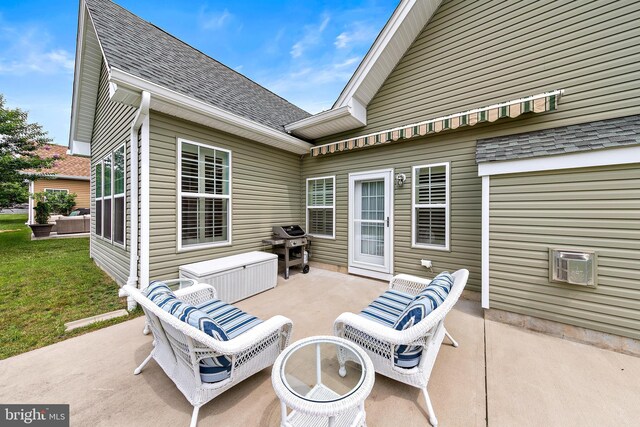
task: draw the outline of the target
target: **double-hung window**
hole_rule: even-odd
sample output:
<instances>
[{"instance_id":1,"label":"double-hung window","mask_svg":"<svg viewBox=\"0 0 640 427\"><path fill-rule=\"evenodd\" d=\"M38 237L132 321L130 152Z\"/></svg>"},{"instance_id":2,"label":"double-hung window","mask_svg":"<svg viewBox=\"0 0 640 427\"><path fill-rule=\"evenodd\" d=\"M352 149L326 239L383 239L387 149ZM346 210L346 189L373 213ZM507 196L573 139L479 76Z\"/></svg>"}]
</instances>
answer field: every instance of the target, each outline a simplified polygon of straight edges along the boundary
<instances>
[{"instance_id":1,"label":"double-hung window","mask_svg":"<svg viewBox=\"0 0 640 427\"><path fill-rule=\"evenodd\" d=\"M412 246L444 250L449 250L449 163L433 164L413 167L413 176L412 180L413 186L412 239Z\"/></svg>"},{"instance_id":2,"label":"double-hung window","mask_svg":"<svg viewBox=\"0 0 640 427\"><path fill-rule=\"evenodd\" d=\"M125 145L121 145L102 159L95 167L95 234L113 243L124 246L125 242L126 198L125 190L126 184L126 170Z\"/></svg>"},{"instance_id":3,"label":"double-hung window","mask_svg":"<svg viewBox=\"0 0 640 427\"><path fill-rule=\"evenodd\" d=\"M231 240L231 152L226 150L203 144L183 140L179 140L179 174L178 178L179 194L179 216L178 249L194 249L229 244Z\"/></svg>"},{"instance_id":4,"label":"double-hung window","mask_svg":"<svg viewBox=\"0 0 640 427\"><path fill-rule=\"evenodd\" d=\"M329 177L307 178L307 205L306 203L307 219L307 233L315 237L335 238L335 176L327 176Z\"/></svg>"},{"instance_id":5,"label":"double-hung window","mask_svg":"<svg viewBox=\"0 0 640 427\"><path fill-rule=\"evenodd\" d=\"M124 245L125 227L125 220L126 216L125 207L126 203L125 192L125 170L126 166L125 159L125 148L124 145L113 151L113 170L112 174L113 178L113 212L112 216L113 220L112 232L113 236L113 241L118 244Z\"/></svg>"}]
</instances>

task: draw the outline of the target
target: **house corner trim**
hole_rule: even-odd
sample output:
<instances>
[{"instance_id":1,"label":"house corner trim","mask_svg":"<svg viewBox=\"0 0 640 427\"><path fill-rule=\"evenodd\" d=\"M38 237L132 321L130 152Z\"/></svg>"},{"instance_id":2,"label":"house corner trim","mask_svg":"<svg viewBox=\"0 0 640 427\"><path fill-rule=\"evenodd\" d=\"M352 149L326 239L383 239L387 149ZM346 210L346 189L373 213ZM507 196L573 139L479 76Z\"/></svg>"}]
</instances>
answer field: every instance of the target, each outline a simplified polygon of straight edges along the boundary
<instances>
[{"instance_id":1,"label":"house corner trim","mask_svg":"<svg viewBox=\"0 0 640 427\"><path fill-rule=\"evenodd\" d=\"M482 193L481 216L481 269L481 304L483 309L489 309L489 279L490 275L489 254L490 246L489 242L490 210L489 206L490 200L490 176L482 176Z\"/></svg>"}]
</instances>

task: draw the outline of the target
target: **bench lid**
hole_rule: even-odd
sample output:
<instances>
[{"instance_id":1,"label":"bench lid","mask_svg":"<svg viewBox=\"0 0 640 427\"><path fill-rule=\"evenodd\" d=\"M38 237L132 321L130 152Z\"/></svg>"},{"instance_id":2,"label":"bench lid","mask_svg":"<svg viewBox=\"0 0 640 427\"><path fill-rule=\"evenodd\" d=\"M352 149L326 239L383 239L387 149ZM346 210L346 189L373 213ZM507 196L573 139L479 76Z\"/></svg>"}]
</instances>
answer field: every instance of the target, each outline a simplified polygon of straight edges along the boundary
<instances>
[{"instance_id":1,"label":"bench lid","mask_svg":"<svg viewBox=\"0 0 640 427\"><path fill-rule=\"evenodd\" d=\"M256 251L245 253L194 263L183 265L179 267L180 272L185 272L200 277L233 269L242 267L253 264L267 261L277 259L277 255L271 253Z\"/></svg>"}]
</instances>

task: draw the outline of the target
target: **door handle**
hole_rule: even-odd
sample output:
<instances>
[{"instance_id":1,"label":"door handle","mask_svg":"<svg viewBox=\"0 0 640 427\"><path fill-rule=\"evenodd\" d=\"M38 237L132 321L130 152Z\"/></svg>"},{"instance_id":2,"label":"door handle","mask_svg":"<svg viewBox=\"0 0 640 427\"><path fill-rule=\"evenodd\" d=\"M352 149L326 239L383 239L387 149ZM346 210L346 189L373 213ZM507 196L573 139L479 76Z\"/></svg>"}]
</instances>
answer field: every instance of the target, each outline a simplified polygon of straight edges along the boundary
<instances>
[{"instance_id":1,"label":"door handle","mask_svg":"<svg viewBox=\"0 0 640 427\"><path fill-rule=\"evenodd\" d=\"M386 219L386 225L388 228L390 224L390 220L388 216Z\"/></svg>"}]
</instances>

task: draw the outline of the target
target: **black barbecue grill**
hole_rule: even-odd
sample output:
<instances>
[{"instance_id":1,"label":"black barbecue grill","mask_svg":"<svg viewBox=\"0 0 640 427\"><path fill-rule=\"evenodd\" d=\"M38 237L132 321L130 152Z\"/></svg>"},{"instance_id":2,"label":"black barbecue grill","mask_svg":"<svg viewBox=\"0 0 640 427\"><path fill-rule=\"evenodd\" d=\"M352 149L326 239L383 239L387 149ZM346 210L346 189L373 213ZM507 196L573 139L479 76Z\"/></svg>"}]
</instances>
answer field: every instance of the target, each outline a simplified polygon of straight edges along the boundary
<instances>
[{"instance_id":1,"label":"black barbecue grill","mask_svg":"<svg viewBox=\"0 0 640 427\"><path fill-rule=\"evenodd\" d=\"M274 253L278 254L280 260L284 261L285 271L285 279L289 279L289 270L291 266L300 265L304 274L308 273L310 269L308 262L305 258L305 251L308 255L308 248L310 244L310 238L302 228L298 225L289 225L287 226L274 226L272 230L272 238L263 240L263 244L272 246Z\"/></svg>"}]
</instances>

